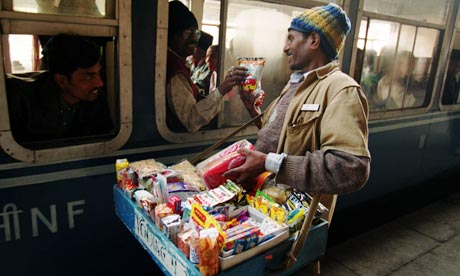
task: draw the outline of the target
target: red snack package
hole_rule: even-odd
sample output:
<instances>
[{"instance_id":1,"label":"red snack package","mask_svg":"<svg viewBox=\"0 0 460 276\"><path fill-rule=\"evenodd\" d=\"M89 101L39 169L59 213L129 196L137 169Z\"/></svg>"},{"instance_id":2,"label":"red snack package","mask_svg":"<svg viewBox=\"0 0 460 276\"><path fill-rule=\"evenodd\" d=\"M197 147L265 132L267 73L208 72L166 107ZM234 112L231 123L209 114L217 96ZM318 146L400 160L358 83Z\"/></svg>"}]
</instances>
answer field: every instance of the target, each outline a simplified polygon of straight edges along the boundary
<instances>
[{"instance_id":1,"label":"red snack package","mask_svg":"<svg viewBox=\"0 0 460 276\"><path fill-rule=\"evenodd\" d=\"M167 206L172 209L175 214L180 214L181 212L181 199L180 197L176 195L171 195L173 196L169 196Z\"/></svg>"},{"instance_id":2,"label":"red snack package","mask_svg":"<svg viewBox=\"0 0 460 276\"><path fill-rule=\"evenodd\" d=\"M261 85L261 81L263 73L263 70L266 59L263 57L238 57L238 65L248 68L246 80L243 84L240 89L240 93L243 93L245 97L249 97L255 106L261 106L264 98L266 94L262 89Z\"/></svg>"},{"instance_id":3,"label":"red snack package","mask_svg":"<svg viewBox=\"0 0 460 276\"><path fill-rule=\"evenodd\" d=\"M231 177L226 177L221 175L228 170L242 165L245 161L245 156L237 152L241 148L254 149L254 145L247 140L243 139L234 143L226 148L217 153L205 160L197 164L196 168L199 174L202 178L208 189L212 189L217 187L220 185L225 183L227 179L235 180Z\"/></svg>"}]
</instances>

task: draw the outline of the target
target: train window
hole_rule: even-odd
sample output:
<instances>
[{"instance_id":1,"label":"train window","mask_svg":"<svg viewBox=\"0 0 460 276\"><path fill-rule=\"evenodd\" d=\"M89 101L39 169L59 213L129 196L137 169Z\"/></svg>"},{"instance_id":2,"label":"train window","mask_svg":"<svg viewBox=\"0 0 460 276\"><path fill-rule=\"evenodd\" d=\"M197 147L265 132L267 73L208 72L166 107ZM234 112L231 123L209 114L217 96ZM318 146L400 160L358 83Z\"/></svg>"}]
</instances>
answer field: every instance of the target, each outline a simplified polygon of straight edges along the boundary
<instances>
[{"instance_id":1,"label":"train window","mask_svg":"<svg viewBox=\"0 0 460 276\"><path fill-rule=\"evenodd\" d=\"M408 109L427 106L431 97L429 80L433 77L433 57L439 40L440 30L385 20L373 19L366 17L361 21L358 40L358 59L363 62L355 68L355 78L359 80L364 90L367 94L371 111L386 111Z\"/></svg>"},{"instance_id":2,"label":"train window","mask_svg":"<svg viewBox=\"0 0 460 276\"><path fill-rule=\"evenodd\" d=\"M224 67L225 69L237 64L237 57L265 57L266 61L264 65L262 80L262 89L266 92L263 108L275 98L285 85L289 77L290 72L288 68L286 56L283 52L283 47L286 39L287 29L292 18L304 10L303 8L284 5L267 3L259 1L253 1L231 0L228 6L228 20L226 28L225 54ZM223 126L231 126L240 125L245 122L250 118L247 112L238 96L234 96L224 103L224 107L222 121ZM280 68L286 68L286 70L280 70Z\"/></svg>"},{"instance_id":3,"label":"train window","mask_svg":"<svg viewBox=\"0 0 460 276\"><path fill-rule=\"evenodd\" d=\"M375 13L382 15L386 15L415 20L422 22L426 22L445 25L450 1L446 0L435 1L427 0L422 1L418 0L406 1L382 0L364 0L363 11Z\"/></svg>"},{"instance_id":4,"label":"train window","mask_svg":"<svg viewBox=\"0 0 460 276\"><path fill-rule=\"evenodd\" d=\"M67 15L93 17L113 17L114 13L114 8L115 0L81 0L77 1L73 0L53 0L55 1L47 0L13 0L13 10L20 12Z\"/></svg>"},{"instance_id":5,"label":"train window","mask_svg":"<svg viewBox=\"0 0 460 276\"><path fill-rule=\"evenodd\" d=\"M220 15L220 1L212 0L205 0L204 3L203 9L202 30L212 35L213 37L213 43L211 44L215 45L218 44L219 38Z\"/></svg>"},{"instance_id":6,"label":"train window","mask_svg":"<svg viewBox=\"0 0 460 276\"><path fill-rule=\"evenodd\" d=\"M40 54L43 48L39 44L36 37L32 35L8 35L8 47L10 50L10 57L9 59L11 62L10 66L6 66L5 71L8 73L22 73L27 72L38 71L40 66L39 62L41 57Z\"/></svg>"},{"instance_id":7,"label":"train window","mask_svg":"<svg viewBox=\"0 0 460 276\"><path fill-rule=\"evenodd\" d=\"M131 55L119 53L130 52L131 17L130 0L117 1L121 10L117 19L106 19L108 9L114 9L115 1L25 1L2 1L0 15L1 30L0 51L2 58L0 62L0 145L4 151L19 160L30 162L47 162L93 156L114 151L126 142L131 132L130 88L131 84ZM87 56L92 67L77 66L77 70L68 67L70 59L65 62L52 62L51 58L44 58L60 50L84 42L86 46L76 49L75 53L91 48ZM48 15L49 11L44 11L38 5L52 4L57 6L72 2L81 8L94 4L103 15L94 16L99 18L83 18L80 13L87 13L76 8L73 13L58 12L67 16L61 18L54 15ZM58 77L55 73L56 68L62 68ZM58 34L69 34L71 39ZM30 13L24 17L23 12ZM121 80L118 75L124 76ZM69 45L64 47L56 45ZM74 91L69 93L61 91Z\"/></svg>"},{"instance_id":8,"label":"train window","mask_svg":"<svg viewBox=\"0 0 460 276\"><path fill-rule=\"evenodd\" d=\"M305 7L294 7L287 4L275 4L264 1L254 1L232 0L222 5L221 1L211 0L204 0L202 8L194 12L193 2L191 7L198 20L202 24L201 29L215 36L213 44L219 44L219 58L218 79L223 78L228 68L237 64L237 57L264 57L266 60L263 71L262 88L266 94L263 108L271 102L282 89L289 78L289 71L286 58L283 52L283 48L290 20L305 9ZM166 126L165 94L155 93L156 119L158 130L166 140L177 143L199 141L221 138L230 133L250 119L249 115L235 91L231 97L225 99L223 103L223 109L217 116L217 123L210 128L202 128L196 132L176 132ZM167 29L159 28L157 34L157 49L164 49L168 42L164 39ZM159 74L156 83L156 91L165 91L165 81ZM254 126L250 126L240 132L239 135L248 135L255 134L258 129ZM162 62L157 62L157 71L162 72L166 69L161 66ZM159 23L168 20L159 14ZM157 51L157 58L165 53ZM279 67L287 69L280 71ZM221 6L225 7L223 12Z\"/></svg>"}]
</instances>

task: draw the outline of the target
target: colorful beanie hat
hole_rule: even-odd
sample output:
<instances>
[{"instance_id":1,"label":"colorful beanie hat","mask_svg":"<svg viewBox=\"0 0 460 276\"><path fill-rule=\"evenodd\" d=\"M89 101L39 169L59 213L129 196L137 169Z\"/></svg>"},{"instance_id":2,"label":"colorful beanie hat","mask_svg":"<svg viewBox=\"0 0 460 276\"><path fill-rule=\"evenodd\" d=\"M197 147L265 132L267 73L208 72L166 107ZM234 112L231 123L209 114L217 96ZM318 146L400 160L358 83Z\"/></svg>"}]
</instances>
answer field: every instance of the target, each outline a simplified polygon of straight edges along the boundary
<instances>
[{"instance_id":1,"label":"colorful beanie hat","mask_svg":"<svg viewBox=\"0 0 460 276\"><path fill-rule=\"evenodd\" d=\"M312 32L318 33L321 39L321 47L331 59L336 59L339 52L343 46L346 36L349 32L351 27L350 21L344 10L336 4L331 3L326 6L321 6L306 10L301 14L293 19L289 28L289 30L294 30L308 34Z\"/></svg>"}]
</instances>

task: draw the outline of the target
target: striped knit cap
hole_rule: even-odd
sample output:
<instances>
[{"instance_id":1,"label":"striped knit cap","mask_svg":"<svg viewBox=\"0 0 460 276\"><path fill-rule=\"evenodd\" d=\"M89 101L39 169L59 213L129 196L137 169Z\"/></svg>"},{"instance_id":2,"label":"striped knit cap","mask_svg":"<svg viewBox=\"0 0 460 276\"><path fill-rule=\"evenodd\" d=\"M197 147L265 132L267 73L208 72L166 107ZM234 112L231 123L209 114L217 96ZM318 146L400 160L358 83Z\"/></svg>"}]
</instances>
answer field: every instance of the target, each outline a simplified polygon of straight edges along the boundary
<instances>
[{"instance_id":1,"label":"striped knit cap","mask_svg":"<svg viewBox=\"0 0 460 276\"><path fill-rule=\"evenodd\" d=\"M289 28L289 30L294 30L308 34L312 32L319 34L321 41L321 46L325 53L332 59L336 59L340 50L343 46L346 36L349 32L351 27L350 21L344 10L336 4L331 3L326 6L315 7L311 9L307 9L301 14L293 19Z\"/></svg>"}]
</instances>

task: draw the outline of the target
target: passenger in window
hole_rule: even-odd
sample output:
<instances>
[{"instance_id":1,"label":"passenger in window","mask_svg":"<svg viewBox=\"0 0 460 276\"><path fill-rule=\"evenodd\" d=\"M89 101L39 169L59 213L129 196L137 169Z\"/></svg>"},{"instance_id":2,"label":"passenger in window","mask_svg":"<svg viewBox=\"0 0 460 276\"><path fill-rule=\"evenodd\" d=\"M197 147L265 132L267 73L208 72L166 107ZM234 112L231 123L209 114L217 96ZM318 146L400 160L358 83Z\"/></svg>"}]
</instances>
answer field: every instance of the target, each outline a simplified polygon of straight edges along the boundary
<instances>
[{"instance_id":1,"label":"passenger in window","mask_svg":"<svg viewBox=\"0 0 460 276\"><path fill-rule=\"evenodd\" d=\"M43 53L47 61L48 70L19 76L11 74L6 76L6 84L11 128L14 138L19 142L30 142L73 137L77 137L110 133L114 128L110 115L107 103L102 91L103 83L100 75L101 67L100 61L101 57L101 48L91 41L79 36L61 34L52 38L45 46Z\"/></svg>"},{"instance_id":2,"label":"passenger in window","mask_svg":"<svg viewBox=\"0 0 460 276\"><path fill-rule=\"evenodd\" d=\"M217 45L213 45L208 48L206 55L206 59L205 60L208 67L211 73L209 87L209 91L211 91L217 88L217 76L218 62L219 46Z\"/></svg>"},{"instance_id":3,"label":"passenger in window","mask_svg":"<svg viewBox=\"0 0 460 276\"><path fill-rule=\"evenodd\" d=\"M368 105L366 96L357 82L348 75L340 71L338 55L343 46L351 24L345 12L336 3L308 9L292 20L288 30L287 40L283 49L288 58L289 67L293 72L287 84L279 96L267 107L262 118L262 127L258 133L254 150L239 150L247 159L242 166L227 171L225 175L232 176L248 190L253 190L255 183L251 180L265 171L270 171L276 174L276 182L286 184L303 191L331 195L356 191L366 183L370 173L370 154L368 148ZM242 97L251 114L256 111L254 104Z\"/></svg>"},{"instance_id":4,"label":"passenger in window","mask_svg":"<svg viewBox=\"0 0 460 276\"><path fill-rule=\"evenodd\" d=\"M238 67L228 75L217 88L209 93L205 98L201 98L198 87L192 82L189 68L186 65L186 58L192 54L199 40L201 33L198 29L197 21L194 15L190 12L186 6L179 1L170 1L169 6L168 41L167 68L167 73L166 77L167 85L166 93L167 101L167 108L166 121L170 130L177 132L196 132L202 127L206 125L215 117L222 107L223 96L232 90L233 86L242 84L246 74L244 68Z\"/></svg>"},{"instance_id":5,"label":"passenger in window","mask_svg":"<svg viewBox=\"0 0 460 276\"><path fill-rule=\"evenodd\" d=\"M399 51L396 56L396 58L392 55L383 55L383 58L387 59L391 59L391 61L384 61L390 65L386 68L393 70L387 70L377 84L377 97L376 101L378 106L387 110L391 110L404 108L413 106L415 104L416 100L414 96L410 91L410 86L411 66L413 59L412 53L408 51Z\"/></svg>"},{"instance_id":6,"label":"passenger in window","mask_svg":"<svg viewBox=\"0 0 460 276\"><path fill-rule=\"evenodd\" d=\"M201 31L201 35L196 46L192 55L187 58L187 59L190 64L191 78L194 84L199 87L200 94L204 99L209 93L209 84L211 75L211 71L206 63L206 53L213 40L213 36L205 32Z\"/></svg>"},{"instance_id":7,"label":"passenger in window","mask_svg":"<svg viewBox=\"0 0 460 276\"><path fill-rule=\"evenodd\" d=\"M460 85L459 84L460 62L460 50L453 49L451 54L444 87L444 91L442 97L442 105L448 105L460 103L459 94Z\"/></svg>"},{"instance_id":8,"label":"passenger in window","mask_svg":"<svg viewBox=\"0 0 460 276\"><path fill-rule=\"evenodd\" d=\"M377 85L379 80L381 76L377 72L375 66L376 61L377 57L377 51L370 49L366 49L364 55L364 64L362 70L361 78L360 83L363 89L366 93L369 101L369 104L372 105L377 93Z\"/></svg>"}]
</instances>

